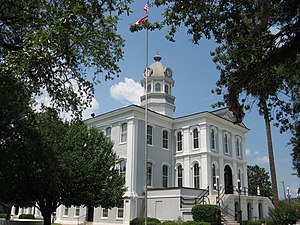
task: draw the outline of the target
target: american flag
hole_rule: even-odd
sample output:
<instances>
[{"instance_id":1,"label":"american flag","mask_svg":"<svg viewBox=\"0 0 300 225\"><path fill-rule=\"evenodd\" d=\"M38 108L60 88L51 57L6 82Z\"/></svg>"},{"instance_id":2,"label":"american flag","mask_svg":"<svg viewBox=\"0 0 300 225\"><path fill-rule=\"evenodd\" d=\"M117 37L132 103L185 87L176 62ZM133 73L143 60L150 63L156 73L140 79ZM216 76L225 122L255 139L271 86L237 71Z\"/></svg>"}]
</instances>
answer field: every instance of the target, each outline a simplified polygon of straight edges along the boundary
<instances>
[{"instance_id":1,"label":"american flag","mask_svg":"<svg viewBox=\"0 0 300 225\"><path fill-rule=\"evenodd\" d=\"M144 9L146 12L147 15L148 13L149 6L149 2L148 0L144 7Z\"/></svg>"},{"instance_id":2,"label":"american flag","mask_svg":"<svg viewBox=\"0 0 300 225\"><path fill-rule=\"evenodd\" d=\"M138 20L135 24L139 25L146 21L148 18L149 3L149 1L147 1L147 3L145 5L143 9L147 12L146 13L145 17L142 18Z\"/></svg>"}]
</instances>

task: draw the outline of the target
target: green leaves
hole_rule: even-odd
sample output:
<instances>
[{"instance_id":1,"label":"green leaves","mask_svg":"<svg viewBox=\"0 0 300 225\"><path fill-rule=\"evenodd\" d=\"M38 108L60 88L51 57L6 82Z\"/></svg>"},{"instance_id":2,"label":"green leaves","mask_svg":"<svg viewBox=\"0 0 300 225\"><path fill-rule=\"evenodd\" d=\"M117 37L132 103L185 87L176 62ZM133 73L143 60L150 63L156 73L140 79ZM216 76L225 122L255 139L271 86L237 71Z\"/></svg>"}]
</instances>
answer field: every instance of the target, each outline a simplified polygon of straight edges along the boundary
<instances>
[{"instance_id":1,"label":"green leaves","mask_svg":"<svg viewBox=\"0 0 300 225\"><path fill-rule=\"evenodd\" d=\"M82 110L90 105L94 90L93 86L98 80L99 75L111 80L121 72L117 62L123 58L124 41L117 32L117 24L122 13L129 13L129 6L131 0L122 1L118 0L110 1L90 1L76 0L71 2L64 0L60 1L22 0L17 2L8 1L0 6L1 14L0 19L1 23L0 48L0 56L2 60L0 67L9 68L11 73L18 77L29 89L32 95L40 93L41 89L46 90L50 96L54 107L74 112L78 117ZM87 77L84 67L89 67L94 72L93 76ZM82 100L82 95L86 95L86 99ZM77 85L77 89L71 87Z\"/></svg>"},{"instance_id":2,"label":"green leaves","mask_svg":"<svg viewBox=\"0 0 300 225\"><path fill-rule=\"evenodd\" d=\"M266 197L270 197L272 196L272 192L270 178L268 172L264 169L266 168L262 168L257 165L252 166L248 165L247 167L248 179L248 193L251 195L257 195L257 189L259 186L260 194L260 195Z\"/></svg>"}]
</instances>

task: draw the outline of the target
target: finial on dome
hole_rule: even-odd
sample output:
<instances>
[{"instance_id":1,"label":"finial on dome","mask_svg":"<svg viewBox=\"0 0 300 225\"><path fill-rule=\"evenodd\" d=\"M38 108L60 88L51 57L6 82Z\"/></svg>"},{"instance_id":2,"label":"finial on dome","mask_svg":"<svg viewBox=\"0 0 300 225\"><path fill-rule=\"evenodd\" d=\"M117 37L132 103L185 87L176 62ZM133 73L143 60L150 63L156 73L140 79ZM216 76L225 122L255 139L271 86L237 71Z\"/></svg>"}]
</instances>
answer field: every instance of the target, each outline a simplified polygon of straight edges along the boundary
<instances>
[{"instance_id":1,"label":"finial on dome","mask_svg":"<svg viewBox=\"0 0 300 225\"><path fill-rule=\"evenodd\" d=\"M157 52L155 56L154 55L154 59L157 63L158 62L162 59L161 55L160 57L157 49Z\"/></svg>"}]
</instances>

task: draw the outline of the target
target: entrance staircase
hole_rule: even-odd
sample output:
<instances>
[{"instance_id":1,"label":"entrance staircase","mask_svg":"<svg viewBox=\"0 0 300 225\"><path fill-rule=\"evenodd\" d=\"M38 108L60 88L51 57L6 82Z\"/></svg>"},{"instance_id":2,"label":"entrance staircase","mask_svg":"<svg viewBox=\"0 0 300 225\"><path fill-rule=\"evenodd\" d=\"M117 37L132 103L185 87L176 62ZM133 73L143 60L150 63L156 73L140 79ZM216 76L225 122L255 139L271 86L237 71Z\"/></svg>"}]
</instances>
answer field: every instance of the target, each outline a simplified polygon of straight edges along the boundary
<instances>
[{"instance_id":1,"label":"entrance staircase","mask_svg":"<svg viewBox=\"0 0 300 225\"><path fill-rule=\"evenodd\" d=\"M222 215L222 220L221 221L223 225L239 225L239 223L228 216L227 216L223 214Z\"/></svg>"}]
</instances>

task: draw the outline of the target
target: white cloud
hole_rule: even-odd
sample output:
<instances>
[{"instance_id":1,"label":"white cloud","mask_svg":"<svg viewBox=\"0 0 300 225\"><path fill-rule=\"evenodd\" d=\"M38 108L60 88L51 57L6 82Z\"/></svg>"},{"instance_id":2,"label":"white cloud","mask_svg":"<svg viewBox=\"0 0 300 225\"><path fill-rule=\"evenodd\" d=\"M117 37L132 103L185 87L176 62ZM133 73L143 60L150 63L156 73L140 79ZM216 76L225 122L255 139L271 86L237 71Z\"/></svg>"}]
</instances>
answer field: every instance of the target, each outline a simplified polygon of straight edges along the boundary
<instances>
[{"instance_id":1,"label":"white cloud","mask_svg":"<svg viewBox=\"0 0 300 225\"><path fill-rule=\"evenodd\" d=\"M255 151L254 154L257 155L259 154L259 151Z\"/></svg>"},{"instance_id":2,"label":"white cloud","mask_svg":"<svg viewBox=\"0 0 300 225\"><path fill-rule=\"evenodd\" d=\"M246 150L246 154L247 156L251 155L251 150L247 148Z\"/></svg>"},{"instance_id":3,"label":"white cloud","mask_svg":"<svg viewBox=\"0 0 300 225\"><path fill-rule=\"evenodd\" d=\"M262 156L264 157L257 158L255 159L256 163L263 164L269 164L269 158L266 156Z\"/></svg>"},{"instance_id":4,"label":"white cloud","mask_svg":"<svg viewBox=\"0 0 300 225\"><path fill-rule=\"evenodd\" d=\"M124 82L120 82L114 85L110 88L110 93L111 97L126 104L133 104L140 105L140 98L143 94L143 87L138 83L133 80L133 79L125 77L125 78Z\"/></svg>"},{"instance_id":5,"label":"white cloud","mask_svg":"<svg viewBox=\"0 0 300 225\"><path fill-rule=\"evenodd\" d=\"M93 98L91 103L91 107L84 110L82 114L84 120L85 119L90 118L92 113L96 113L94 112L99 109L99 104L96 98Z\"/></svg>"},{"instance_id":6,"label":"white cloud","mask_svg":"<svg viewBox=\"0 0 300 225\"><path fill-rule=\"evenodd\" d=\"M50 107L52 99L51 98L46 90L42 90L40 95L34 96L36 103L34 106L34 108L37 112L41 111L42 104L43 105L47 107ZM98 110L99 106L99 104L96 98L92 98L91 105L92 106L86 109L82 112L82 118L83 120L88 118L91 117L91 114ZM61 111L59 116L64 120L68 120L68 121L72 119L72 114L71 112ZM78 87L76 83L72 82L73 88L75 91L75 92L79 94L78 91ZM83 99L86 96L82 96Z\"/></svg>"}]
</instances>

